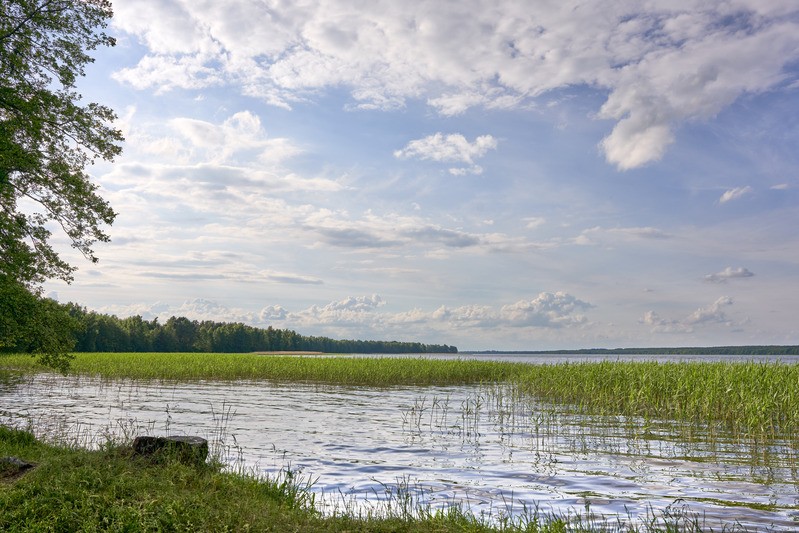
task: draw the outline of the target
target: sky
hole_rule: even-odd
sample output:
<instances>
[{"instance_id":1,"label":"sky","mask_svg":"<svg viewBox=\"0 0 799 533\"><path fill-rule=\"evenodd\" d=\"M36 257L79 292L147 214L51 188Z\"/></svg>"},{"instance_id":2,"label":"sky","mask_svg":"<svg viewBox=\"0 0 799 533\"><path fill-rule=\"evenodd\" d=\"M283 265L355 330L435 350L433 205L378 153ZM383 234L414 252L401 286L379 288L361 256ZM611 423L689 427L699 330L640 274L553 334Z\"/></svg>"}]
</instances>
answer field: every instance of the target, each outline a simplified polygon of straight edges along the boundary
<instances>
[{"instance_id":1,"label":"sky","mask_svg":"<svg viewBox=\"0 0 799 533\"><path fill-rule=\"evenodd\" d=\"M113 107L126 138L120 158L90 167L89 174L118 214L95 265L70 251L64 235L54 237L67 259L79 268L73 283L48 282L50 296L108 314L165 319L173 315L291 329L305 335L450 344L462 349L535 350L619 347L799 344L799 7L794 0L439 0L292 0L116 0L108 32L118 40L116 47L98 50L79 87L84 99Z\"/></svg>"}]
</instances>

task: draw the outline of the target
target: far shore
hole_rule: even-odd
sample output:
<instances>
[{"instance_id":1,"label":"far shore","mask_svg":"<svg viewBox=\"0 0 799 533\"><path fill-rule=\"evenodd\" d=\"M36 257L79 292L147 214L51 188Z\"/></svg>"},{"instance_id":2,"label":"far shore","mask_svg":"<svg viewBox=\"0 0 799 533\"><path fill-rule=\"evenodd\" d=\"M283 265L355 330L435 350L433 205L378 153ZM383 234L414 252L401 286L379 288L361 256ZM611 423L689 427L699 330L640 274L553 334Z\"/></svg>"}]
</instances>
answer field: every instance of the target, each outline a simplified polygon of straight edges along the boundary
<instances>
[{"instance_id":1,"label":"far shore","mask_svg":"<svg viewBox=\"0 0 799 533\"><path fill-rule=\"evenodd\" d=\"M328 352L314 351L255 351L257 352L250 352L257 355L326 355Z\"/></svg>"}]
</instances>

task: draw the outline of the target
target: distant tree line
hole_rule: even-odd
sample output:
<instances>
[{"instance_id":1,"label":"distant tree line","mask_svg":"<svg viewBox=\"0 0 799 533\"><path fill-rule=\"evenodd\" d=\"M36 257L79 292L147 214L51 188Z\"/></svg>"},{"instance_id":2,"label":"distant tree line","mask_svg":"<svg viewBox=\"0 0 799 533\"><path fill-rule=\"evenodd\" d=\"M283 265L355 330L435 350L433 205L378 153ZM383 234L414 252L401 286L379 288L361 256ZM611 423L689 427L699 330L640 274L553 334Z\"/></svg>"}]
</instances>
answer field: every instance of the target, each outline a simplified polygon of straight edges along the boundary
<instances>
[{"instance_id":1,"label":"distant tree line","mask_svg":"<svg viewBox=\"0 0 799 533\"><path fill-rule=\"evenodd\" d=\"M69 314L74 320L75 352L222 352L235 353L265 351L305 351L335 353L457 353L457 348L453 346L412 342L357 340L338 340L325 337L301 335L289 329L257 328L241 323L190 320L185 317L171 317L162 324L157 319L147 320L139 316L121 318L88 310L74 304L65 304Z\"/></svg>"},{"instance_id":2,"label":"distant tree line","mask_svg":"<svg viewBox=\"0 0 799 533\"><path fill-rule=\"evenodd\" d=\"M747 346L688 347L633 348L614 348L610 349L598 348L571 350L529 351L503 351L491 350L466 353L474 353L489 354L496 353L541 355L545 354L560 355L572 354L581 355L603 354L612 355L799 355L799 346L793 345L751 345Z\"/></svg>"}]
</instances>

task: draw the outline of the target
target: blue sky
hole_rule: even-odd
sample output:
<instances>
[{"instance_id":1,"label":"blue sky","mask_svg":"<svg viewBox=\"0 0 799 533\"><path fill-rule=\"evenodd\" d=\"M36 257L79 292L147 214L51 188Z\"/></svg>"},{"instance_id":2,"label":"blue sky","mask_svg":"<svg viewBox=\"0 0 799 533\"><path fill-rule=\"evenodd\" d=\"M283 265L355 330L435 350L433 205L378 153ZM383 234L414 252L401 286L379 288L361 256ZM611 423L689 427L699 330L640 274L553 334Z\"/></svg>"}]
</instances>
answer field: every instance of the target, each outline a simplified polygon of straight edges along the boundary
<instances>
[{"instance_id":1,"label":"blue sky","mask_svg":"<svg viewBox=\"0 0 799 533\"><path fill-rule=\"evenodd\" d=\"M453 344L462 349L563 349L589 347L799 343L799 98L799 10L792 0L533 2L504 0L440 2L118 0L110 31L118 40L117 47L99 51L80 88L84 98L113 106L125 135L124 154L113 163L93 166L90 174L119 214L96 266L64 252L80 268L72 285L49 282L50 295L104 312L164 319L174 315L294 329L303 334Z\"/></svg>"}]
</instances>

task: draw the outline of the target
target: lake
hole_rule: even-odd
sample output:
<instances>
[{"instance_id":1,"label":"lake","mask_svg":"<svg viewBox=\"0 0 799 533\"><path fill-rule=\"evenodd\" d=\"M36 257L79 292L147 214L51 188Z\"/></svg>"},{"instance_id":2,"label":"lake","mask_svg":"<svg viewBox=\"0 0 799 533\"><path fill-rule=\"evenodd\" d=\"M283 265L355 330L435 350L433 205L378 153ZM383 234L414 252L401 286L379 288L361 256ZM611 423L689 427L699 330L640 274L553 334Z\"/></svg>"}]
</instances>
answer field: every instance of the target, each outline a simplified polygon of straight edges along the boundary
<instances>
[{"instance_id":1,"label":"lake","mask_svg":"<svg viewBox=\"0 0 799 533\"><path fill-rule=\"evenodd\" d=\"M550 405L519 397L509 385L381 388L264 382L217 382L169 383L38 374L0 382L0 423L34 427L37 433L93 447L110 435L127 438L140 434L185 434L205 436L231 469L243 469L274 476L289 470L312 483L319 507L327 512L380 510L383 505L396 505L407 495L420 504L439 508L456 503L490 519L532 512L571 514L588 512L615 520L642 520L665 513L688 513L716 529L737 524L755 530L793 531L799 527L799 451L788 441L761 443L742 442L715 426L687 426L665 421L583 416L569 412L567 406ZM571 360L685 360L691 357L619 356L529 356L492 354L490 358L548 364ZM732 359L701 356L702 361ZM798 362L799 358L779 357L783 361Z\"/></svg>"}]
</instances>

